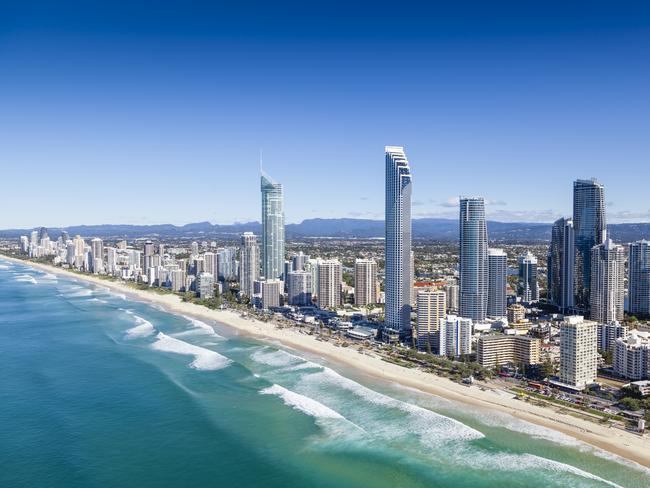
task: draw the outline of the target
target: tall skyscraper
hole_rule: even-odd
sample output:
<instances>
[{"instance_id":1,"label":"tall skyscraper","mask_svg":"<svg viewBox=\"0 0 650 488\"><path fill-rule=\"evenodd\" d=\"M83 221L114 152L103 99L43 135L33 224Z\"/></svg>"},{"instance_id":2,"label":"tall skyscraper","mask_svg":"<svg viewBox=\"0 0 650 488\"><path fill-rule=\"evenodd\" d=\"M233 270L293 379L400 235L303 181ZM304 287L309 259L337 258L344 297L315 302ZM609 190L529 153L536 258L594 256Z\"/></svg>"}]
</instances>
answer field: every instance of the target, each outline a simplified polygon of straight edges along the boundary
<instances>
[{"instance_id":1,"label":"tall skyscraper","mask_svg":"<svg viewBox=\"0 0 650 488\"><path fill-rule=\"evenodd\" d=\"M342 302L341 298L342 266L340 262L336 260L323 260L318 263L318 306L321 308L335 308L341 306Z\"/></svg>"},{"instance_id":2,"label":"tall skyscraper","mask_svg":"<svg viewBox=\"0 0 650 488\"><path fill-rule=\"evenodd\" d=\"M644 240L640 240L629 245L629 256L628 261L629 277L628 281L629 293L629 310L630 314L645 317L650 316L650 241Z\"/></svg>"},{"instance_id":3,"label":"tall skyscraper","mask_svg":"<svg viewBox=\"0 0 650 488\"><path fill-rule=\"evenodd\" d=\"M460 261L459 265L460 283L460 316L470 318L475 322L483 321L486 317L488 296L488 243L484 199L480 197L460 198Z\"/></svg>"},{"instance_id":4,"label":"tall skyscraper","mask_svg":"<svg viewBox=\"0 0 650 488\"><path fill-rule=\"evenodd\" d=\"M530 252L528 251L519 257L519 293L525 303L530 303L539 301L539 291L537 279L537 258Z\"/></svg>"},{"instance_id":5,"label":"tall skyscraper","mask_svg":"<svg viewBox=\"0 0 650 488\"><path fill-rule=\"evenodd\" d=\"M386 188L385 197L385 323L388 328L405 333L410 331L411 295L413 277L411 265L411 204L412 182L409 164L402 147L394 146L385 146L385 162L386 166L385 181Z\"/></svg>"},{"instance_id":6,"label":"tall skyscraper","mask_svg":"<svg viewBox=\"0 0 650 488\"><path fill-rule=\"evenodd\" d=\"M589 180L578 180L574 182L573 197L573 216L575 251L575 305L583 310L589 310L591 276L591 248L604 242L606 235L606 220L605 211L604 188L595 178Z\"/></svg>"},{"instance_id":7,"label":"tall skyscraper","mask_svg":"<svg viewBox=\"0 0 650 488\"><path fill-rule=\"evenodd\" d=\"M240 292L248 297L252 297L254 293L254 282L259 279L260 267L260 252L256 235L250 232L246 232L241 235L240 266L240 274L239 278L240 284Z\"/></svg>"},{"instance_id":8,"label":"tall skyscraper","mask_svg":"<svg viewBox=\"0 0 650 488\"><path fill-rule=\"evenodd\" d=\"M102 239L98 238L91 239L92 273L101 273L104 271L103 258L104 252L103 247L103 243Z\"/></svg>"},{"instance_id":9,"label":"tall skyscraper","mask_svg":"<svg viewBox=\"0 0 650 488\"><path fill-rule=\"evenodd\" d=\"M262 221L262 275L267 279L282 279L284 271L284 263L285 259L284 252L285 236L283 202L283 189L282 185L272 180L266 173L262 172L261 177Z\"/></svg>"},{"instance_id":10,"label":"tall skyscraper","mask_svg":"<svg viewBox=\"0 0 650 488\"><path fill-rule=\"evenodd\" d=\"M439 347L439 342L437 339L437 332L439 328L439 320L445 317L446 305L446 295L444 291L422 291L417 294L417 303L416 307L417 315L416 327L417 335L417 347L421 350L431 352L437 352Z\"/></svg>"},{"instance_id":11,"label":"tall skyscraper","mask_svg":"<svg viewBox=\"0 0 650 488\"><path fill-rule=\"evenodd\" d=\"M591 311L590 318L595 321L606 323L624 320L624 297L625 255L623 246L614 244L611 239L607 239L604 243L593 247L591 254L591 275L590 297Z\"/></svg>"},{"instance_id":12,"label":"tall skyscraper","mask_svg":"<svg viewBox=\"0 0 650 488\"><path fill-rule=\"evenodd\" d=\"M506 294L507 280L507 254L501 249L490 248L488 251L488 297L487 316L495 318L506 317L507 298Z\"/></svg>"},{"instance_id":13,"label":"tall skyscraper","mask_svg":"<svg viewBox=\"0 0 650 488\"><path fill-rule=\"evenodd\" d=\"M569 218L560 218L553 224L551 242L549 251L547 277L548 281L548 298L549 302L557 306L563 313L572 310L574 306L574 295L575 291L574 284L575 260L573 219Z\"/></svg>"},{"instance_id":14,"label":"tall skyscraper","mask_svg":"<svg viewBox=\"0 0 650 488\"><path fill-rule=\"evenodd\" d=\"M355 259L355 304L358 306L364 306L377 303L377 263L371 259Z\"/></svg>"}]
</instances>

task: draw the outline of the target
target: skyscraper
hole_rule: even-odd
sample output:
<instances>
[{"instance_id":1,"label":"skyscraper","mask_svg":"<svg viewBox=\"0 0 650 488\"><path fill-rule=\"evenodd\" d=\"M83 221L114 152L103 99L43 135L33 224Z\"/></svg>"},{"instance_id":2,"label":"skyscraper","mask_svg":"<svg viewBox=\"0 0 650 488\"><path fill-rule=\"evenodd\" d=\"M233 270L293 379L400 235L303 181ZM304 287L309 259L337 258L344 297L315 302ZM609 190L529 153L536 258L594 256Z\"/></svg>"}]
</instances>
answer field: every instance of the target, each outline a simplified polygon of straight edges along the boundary
<instances>
[{"instance_id":1,"label":"skyscraper","mask_svg":"<svg viewBox=\"0 0 650 488\"><path fill-rule=\"evenodd\" d=\"M365 306L371 304L377 303L377 263L371 259L356 259L355 262L355 304L359 306Z\"/></svg>"},{"instance_id":2,"label":"skyscraper","mask_svg":"<svg viewBox=\"0 0 650 488\"><path fill-rule=\"evenodd\" d=\"M260 253L256 235L250 232L246 232L241 235L240 266L240 274L239 278L240 284L240 292L248 297L252 297L254 293L254 282L259 279L260 267Z\"/></svg>"},{"instance_id":3,"label":"skyscraper","mask_svg":"<svg viewBox=\"0 0 650 488\"><path fill-rule=\"evenodd\" d=\"M574 182L573 197L573 222L575 234L575 305L584 311L589 309L591 274L591 248L604 242L606 235L606 223L604 193L604 187L595 179L588 180L578 180Z\"/></svg>"},{"instance_id":4,"label":"skyscraper","mask_svg":"<svg viewBox=\"0 0 650 488\"><path fill-rule=\"evenodd\" d=\"M103 243L102 239L98 238L91 239L92 273L101 273L104 271L103 258L104 251L103 248Z\"/></svg>"},{"instance_id":5,"label":"skyscraper","mask_svg":"<svg viewBox=\"0 0 650 488\"><path fill-rule=\"evenodd\" d=\"M262 172L261 177L262 221L262 244L261 248L262 260L262 275L267 279L282 279L284 271L284 232L283 189L282 185L272 180L266 173Z\"/></svg>"},{"instance_id":6,"label":"skyscraper","mask_svg":"<svg viewBox=\"0 0 650 488\"><path fill-rule=\"evenodd\" d=\"M553 224L551 242L549 251L547 277L548 279L548 298L549 302L557 306L563 313L573 309L574 303L574 282L575 260L573 219L569 218L560 218Z\"/></svg>"},{"instance_id":7,"label":"skyscraper","mask_svg":"<svg viewBox=\"0 0 650 488\"><path fill-rule=\"evenodd\" d=\"M386 187L385 198L385 323L388 328L405 333L412 329L410 324L412 278L411 257L411 204L412 182L409 164L402 147L394 146L385 146L385 183Z\"/></svg>"},{"instance_id":8,"label":"skyscraper","mask_svg":"<svg viewBox=\"0 0 650 488\"><path fill-rule=\"evenodd\" d=\"M537 302L539 299L539 291L537 279L537 258L530 252L528 251L519 257L519 293L523 301L527 303Z\"/></svg>"},{"instance_id":9,"label":"skyscraper","mask_svg":"<svg viewBox=\"0 0 650 488\"><path fill-rule=\"evenodd\" d=\"M507 296L506 298L507 276L507 254L501 249L496 249L490 248L488 251L488 297L487 316L495 318L506 316Z\"/></svg>"},{"instance_id":10,"label":"skyscraper","mask_svg":"<svg viewBox=\"0 0 650 488\"><path fill-rule=\"evenodd\" d=\"M488 278L488 243L484 201L482 197L460 198L460 261L459 265L460 283L460 316L470 318L475 322L479 322L485 319L487 312L488 290L487 284Z\"/></svg>"},{"instance_id":11,"label":"skyscraper","mask_svg":"<svg viewBox=\"0 0 650 488\"><path fill-rule=\"evenodd\" d=\"M650 242L646 240L640 240L629 245L629 259L628 263L629 273L628 285L629 289L629 310L630 314L645 317L650 316Z\"/></svg>"},{"instance_id":12,"label":"skyscraper","mask_svg":"<svg viewBox=\"0 0 650 488\"><path fill-rule=\"evenodd\" d=\"M604 243L593 247L591 254L591 284L590 289L591 319L603 323L611 323L624 320L624 299L625 255L623 246L614 244L611 239L607 239Z\"/></svg>"}]
</instances>

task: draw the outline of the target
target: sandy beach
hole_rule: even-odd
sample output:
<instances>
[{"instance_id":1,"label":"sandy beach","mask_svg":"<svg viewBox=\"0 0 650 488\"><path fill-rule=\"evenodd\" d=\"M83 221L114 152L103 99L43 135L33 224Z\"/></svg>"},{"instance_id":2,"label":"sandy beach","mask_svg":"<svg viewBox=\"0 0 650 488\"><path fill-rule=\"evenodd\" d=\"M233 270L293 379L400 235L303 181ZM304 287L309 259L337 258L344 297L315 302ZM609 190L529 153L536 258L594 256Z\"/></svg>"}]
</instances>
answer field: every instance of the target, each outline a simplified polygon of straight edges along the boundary
<instances>
[{"instance_id":1,"label":"sandy beach","mask_svg":"<svg viewBox=\"0 0 650 488\"><path fill-rule=\"evenodd\" d=\"M230 311L211 310L195 304L184 302L177 295L156 293L131 288L122 283L111 281L88 275L73 273L62 268L1 256L5 259L107 288L124 294L134 299L158 305L171 313L191 316L212 321L232 328L236 333L253 337L319 356L337 365L339 370L351 368L370 376L474 407L495 410L509 414L519 419L560 432L588 444L650 468L650 438L595 423L558 412L553 409L534 405L517 399L510 393L502 390L482 389L476 385L470 387L453 382L446 378L440 377L414 369L405 368L359 352L354 348L344 348L305 334L294 328L276 328L274 324L240 316L238 312Z\"/></svg>"}]
</instances>

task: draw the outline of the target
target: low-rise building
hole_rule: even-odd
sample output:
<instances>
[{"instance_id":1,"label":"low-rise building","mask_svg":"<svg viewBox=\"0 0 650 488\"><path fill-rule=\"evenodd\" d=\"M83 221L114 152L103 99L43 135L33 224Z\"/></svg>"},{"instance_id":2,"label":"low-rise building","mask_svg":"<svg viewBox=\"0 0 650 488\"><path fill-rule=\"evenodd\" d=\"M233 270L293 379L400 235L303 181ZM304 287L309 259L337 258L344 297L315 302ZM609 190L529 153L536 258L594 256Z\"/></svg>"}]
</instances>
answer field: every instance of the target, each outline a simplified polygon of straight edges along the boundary
<instances>
[{"instance_id":1,"label":"low-rise building","mask_svg":"<svg viewBox=\"0 0 650 488\"><path fill-rule=\"evenodd\" d=\"M540 363L540 358L541 340L530 336L498 334L499 335L488 335L479 337L477 344L477 360L484 368L493 368L502 365L514 363L519 364L532 365Z\"/></svg>"}]
</instances>

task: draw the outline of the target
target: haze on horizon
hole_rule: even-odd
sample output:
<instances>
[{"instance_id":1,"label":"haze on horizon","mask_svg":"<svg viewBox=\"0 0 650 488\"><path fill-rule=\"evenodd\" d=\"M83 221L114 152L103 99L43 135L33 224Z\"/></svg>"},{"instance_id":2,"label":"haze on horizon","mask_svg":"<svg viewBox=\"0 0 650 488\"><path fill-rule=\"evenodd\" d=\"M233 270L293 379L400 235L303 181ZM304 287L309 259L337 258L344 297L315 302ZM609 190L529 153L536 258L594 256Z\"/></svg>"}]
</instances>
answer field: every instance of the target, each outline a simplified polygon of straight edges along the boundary
<instances>
[{"instance_id":1,"label":"haze on horizon","mask_svg":"<svg viewBox=\"0 0 650 488\"><path fill-rule=\"evenodd\" d=\"M413 171L413 217L457 218L456 196L476 193L487 198L489 220L547 222L571 213L572 180L596 176L605 186L608 222L650 221L650 201L647 195L650 155L650 8L643 1L611 5L563 2L541 4L468 2L446 5L376 3L371 10L361 2L298 3L229 5L197 1L157 4L118 2L107 4L48 1L0 6L0 229L88 224L227 223L260 220L259 151L263 149L264 169L284 186L287 224L315 217L384 219L384 145L403 145Z\"/></svg>"}]
</instances>

